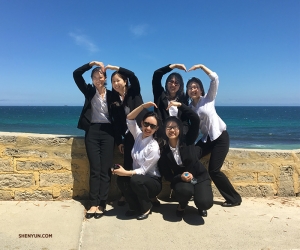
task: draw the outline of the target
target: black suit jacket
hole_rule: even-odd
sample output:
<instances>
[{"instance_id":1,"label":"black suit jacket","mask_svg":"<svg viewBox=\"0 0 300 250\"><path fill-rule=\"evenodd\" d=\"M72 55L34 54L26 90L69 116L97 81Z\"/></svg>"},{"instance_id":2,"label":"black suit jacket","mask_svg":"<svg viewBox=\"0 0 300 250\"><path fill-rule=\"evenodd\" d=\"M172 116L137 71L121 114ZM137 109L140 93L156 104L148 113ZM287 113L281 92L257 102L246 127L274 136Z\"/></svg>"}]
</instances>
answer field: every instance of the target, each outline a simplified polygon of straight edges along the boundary
<instances>
[{"instance_id":1,"label":"black suit jacket","mask_svg":"<svg viewBox=\"0 0 300 250\"><path fill-rule=\"evenodd\" d=\"M201 151L199 147L196 147L194 143L197 138L199 131L199 125L200 121L198 115L187 106L183 103L178 109L182 111L183 114L189 117L190 123L190 127L187 133L184 138L184 141L180 143L179 148L180 155L182 162L182 166L179 166L176 162L172 152L168 143L164 146L161 152L161 156L158 162L158 166L162 176L167 180L171 182L172 189L176 183L182 181L181 176L182 172L189 172L200 182L201 182L210 178L206 169L199 160L201 155Z\"/></svg>"},{"instance_id":2,"label":"black suit jacket","mask_svg":"<svg viewBox=\"0 0 300 250\"><path fill-rule=\"evenodd\" d=\"M167 98L165 90L162 85L161 81L163 76L167 73L173 70L169 67L172 64L168 64L168 65L156 70L153 75L152 84L153 93L154 97L154 101L157 106L158 107L154 109L158 114L158 115L162 121L162 123L170 116L168 110L166 110L168 106L168 98ZM186 135L189 126L188 122L188 118L184 115L180 109L178 109L178 113L177 117L183 122L184 128L184 132ZM187 101L186 97L184 97L179 100L176 101L183 103L187 105ZM163 133L162 129L159 134Z\"/></svg>"},{"instance_id":3,"label":"black suit jacket","mask_svg":"<svg viewBox=\"0 0 300 250\"><path fill-rule=\"evenodd\" d=\"M142 104L143 104L143 100L140 93L141 89L140 88L140 84L138 79L133 72L127 69L120 67L118 71L121 74L125 76L129 79L130 85L128 88L127 93L122 103L119 97L118 97L117 101L113 103L112 108L112 112L114 120L116 124L115 133L115 143L119 146L122 142L122 136L124 137L127 130L126 117L124 106L129 106L130 112ZM148 111L144 109L136 118L137 123L140 127L143 116Z\"/></svg>"},{"instance_id":4,"label":"black suit jacket","mask_svg":"<svg viewBox=\"0 0 300 250\"><path fill-rule=\"evenodd\" d=\"M73 72L73 77L76 84L85 97L85 101L78 123L78 128L83 130L88 131L90 126L91 120L91 101L94 96L96 92L96 88L91 84L87 84L82 76L85 72L91 69L93 67L87 63L77 69ZM106 91L106 98L107 102L110 121L113 123L113 119L111 109L111 104L114 102L116 98L111 91L107 90Z\"/></svg>"}]
</instances>

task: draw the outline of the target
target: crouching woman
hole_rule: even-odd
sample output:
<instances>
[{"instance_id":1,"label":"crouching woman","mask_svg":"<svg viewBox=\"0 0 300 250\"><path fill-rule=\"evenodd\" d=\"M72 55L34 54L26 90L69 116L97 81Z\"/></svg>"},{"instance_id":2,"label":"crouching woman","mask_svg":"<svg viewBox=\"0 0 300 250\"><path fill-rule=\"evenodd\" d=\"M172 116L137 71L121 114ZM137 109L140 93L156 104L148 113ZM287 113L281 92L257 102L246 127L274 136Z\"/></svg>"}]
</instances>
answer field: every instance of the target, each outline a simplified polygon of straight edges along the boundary
<instances>
[{"instance_id":1,"label":"crouching woman","mask_svg":"<svg viewBox=\"0 0 300 250\"><path fill-rule=\"evenodd\" d=\"M133 170L126 170L121 166L118 168L113 170L112 173L121 176L126 176L130 178L122 179L118 178L117 182L119 188L124 195L129 206L129 210L124 214L127 216L132 216L138 213L137 219L140 220L147 219L150 213L151 213L152 205L151 199L155 198L160 192L162 187L161 180L161 176L157 164L160 157L160 152L159 145L155 137L156 132L159 126L159 119L156 113L152 112L147 112L144 116L141 123L141 129L136 122L135 119L142 110L156 105L152 101L141 105L127 115L127 124L128 128L135 140L131 155L133 159Z\"/></svg>"},{"instance_id":2,"label":"crouching woman","mask_svg":"<svg viewBox=\"0 0 300 250\"><path fill-rule=\"evenodd\" d=\"M162 149L160 159L158 164L160 172L165 179L171 183L171 188L174 190L176 198L179 203L176 211L176 215L181 218L184 214L184 210L193 195L195 205L198 209L199 214L205 218L207 215L207 210L213 206L213 196L209 174L203 165L199 161L200 155L194 143L197 138L199 129L199 116L187 106L179 102L171 101L168 107L175 106L185 115L189 118L190 123L190 127L185 137L183 134L183 123L176 117L168 117L164 124L164 130L167 138L167 142Z\"/></svg>"}]
</instances>

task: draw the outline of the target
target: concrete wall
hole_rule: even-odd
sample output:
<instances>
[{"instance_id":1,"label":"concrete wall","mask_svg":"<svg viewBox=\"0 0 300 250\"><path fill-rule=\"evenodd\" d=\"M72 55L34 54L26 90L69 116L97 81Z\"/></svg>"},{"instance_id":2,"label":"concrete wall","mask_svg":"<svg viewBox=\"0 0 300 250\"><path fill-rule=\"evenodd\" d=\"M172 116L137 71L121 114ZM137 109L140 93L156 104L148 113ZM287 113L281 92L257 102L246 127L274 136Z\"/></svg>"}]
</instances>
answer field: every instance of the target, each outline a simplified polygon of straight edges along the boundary
<instances>
[{"instance_id":1,"label":"concrete wall","mask_svg":"<svg viewBox=\"0 0 300 250\"><path fill-rule=\"evenodd\" d=\"M35 200L78 199L84 199L88 198L89 178L89 172L88 161L85 150L84 141L82 137L75 137L55 135L49 135L22 133L10 133L0 132L0 200ZM224 163L223 170L239 193L243 196L251 196L262 197L278 195L279 196L294 196L300 193L300 150L261 150L231 149ZM119 194L115 181L116 181L113 175L110 193L110 199L115 199ZM164 181L163 190L159 197L169 196L169 184ZM114 163L122 163L122 156L115 148L114 157ZM201 160L206 166L209 158L207 157ZM215 196L220 196L217 190L213 187Z\"/></svg>"}]
</instances>

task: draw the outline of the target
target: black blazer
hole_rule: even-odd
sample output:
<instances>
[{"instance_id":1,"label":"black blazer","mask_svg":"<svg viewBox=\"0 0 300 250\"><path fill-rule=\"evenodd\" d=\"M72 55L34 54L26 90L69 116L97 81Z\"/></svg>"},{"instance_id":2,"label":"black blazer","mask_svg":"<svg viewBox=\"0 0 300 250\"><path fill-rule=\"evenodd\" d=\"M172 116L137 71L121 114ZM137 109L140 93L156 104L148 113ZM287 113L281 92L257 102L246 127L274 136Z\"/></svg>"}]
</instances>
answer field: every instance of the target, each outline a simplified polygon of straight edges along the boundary
<instances>
[{"instance_id":1,"label":"black blazer","mask_svg":"<svg viewBox=\"0 0 300 250\"><path fill-rule=\"evenodd\" d=\"M184 138L183 142L181 142L179 146L179 150L182 162L182 166L179 166L176 162L168 143L164 146L161 152L161 156L158 162L158 166L161 174L167 181L171 182L171 187L173 188L175 184L182 181L181 176L182 172L189 172L200 182L205 180L210 179L209 175L206 169L199 160L201 152L198 147L194 144L199 132L199 126L200 120L197 114L184 104L183 104L178 108L185 116L189 117L190 123L190 127L187 133Z\"/></svg>"},{"instance_id":2,"label":"black blazer","mask_svg":"<svg viewBox=\"0 0 300 250\"><path fill-rule=\"evenodd\" d=\"M118 71L121 74L125 76L129 79L130 85L128 88L127 93L122 103L119 97L118 97L116 102L113 103L112 108L113 119L117 125L115 129L115 143L118 145L122 144L122 136L124 137L127 130L126 117L124 106L129 106L130 112L142 104L143 104L143 100L140 93L141 89L140 88L140 84L138 79L133 72L127 69L120 67ZM144 115L147 111L145 108L136 118L137 124L140 126L142 119ZM116 93L117 97L119 95Z\"/></svg>"},{"instance_id":3,"label":"black blazer","mask_svg":"<svg viewBox=\"0 0 300 250\"><path fill-rule=\"evenodd\" d=\"M94 96L96 92L96 88L91 84L87 84L82 76L85 72L91 69L93 67L87 63L77 69L73 72L73 77L76 84L85 97L85 101L78 123L78 128L83 130L88 131L90 126L91 120L91 101ZM109 115L109 117L112 124L114 122L113 121L111 109L111 105L116 98L110 90L106 90L106 97Z\"/></svg>"},{"instance_id":4,"label":"black blazer","mask_svg":"<svg viewBox=\"0 0 300 250\"><path fill-rule=\"evenodd\" d=\"M166 109L168 106L168 98L167 98L165 90L162 85L161 81L163 76L167 73L173 70L169 67L172 64L168 64L168 65L156 70L153 74L152 85L153 92L154 98L154 102L157 106L158 108L153 109L158 113L158 115L162 121L162 123L170 116L168 111ZM177 117L183 122L184 128L184 133L186 133L188 129L189 125L188 122L188 118L184 115L180 109L178 109L178 115ZM185 96L178 100L177 101L187 105L187 99Z\"/></svg>"}]
</instances>

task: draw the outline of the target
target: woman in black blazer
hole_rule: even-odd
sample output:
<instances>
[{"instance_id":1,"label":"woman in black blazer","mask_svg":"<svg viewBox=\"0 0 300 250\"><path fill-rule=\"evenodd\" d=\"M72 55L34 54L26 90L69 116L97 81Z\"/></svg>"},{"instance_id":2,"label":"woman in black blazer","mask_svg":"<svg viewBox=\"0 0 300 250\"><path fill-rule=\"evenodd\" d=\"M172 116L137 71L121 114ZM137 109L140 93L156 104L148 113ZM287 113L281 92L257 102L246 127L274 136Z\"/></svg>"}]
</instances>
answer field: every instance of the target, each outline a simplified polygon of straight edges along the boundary
<instances>
[{"instance_id":1,"label":"woman in black blazer","mask_svg":"<svg viewBox=\"0 0 300 250\"><path fill-rule=\"evenodd\" d=\"M170 102L168 109L173 106L178 107L178 111L190 119L190 127L185 137L183 134L183 124L177 117L171 116L167 118L164 125L164 129L167 140L166 144L161 151L161 156L158 164L161 174L167 181L171 182L171 188L174 190L176 198L179 203L176 211L177 217L182 217L184 213L184 210L192 196L194 196L194 202L201 216L207 216L207 210L213 206L213 196L210 178L206 169L199 161L199 149L196 149L194 142L197 138L199 129L199 116L187 106L179 102Z\"/></svg>"},{"instance_id":2,"label":"woman in black blazer","mask_svg":"<svg viewBox=\"0 0 300 250\"><path fill-rule=\"evenodd\" d=\"M91 206L86 215L87 219L94 217L97 219L103 215L106 207L106 201L108 196L110 181L110 171L113 161L114 137L112 122L111 104L113 103L115 99L113 93L106 89L106 77L105 68L102 62L93 61L80 67L73 72L73 78L78 87L85 97L85 102L78 123L78 128L85 130L85 144L90 166L90 178L89 182L90 190L89 194ZM92 84L87 84L82 75L94 66L98 66L91 71Z\"/></svg>"},{"instance_id":3,"label":"woman in black blazer","mask_svg":"<svg viewBox=\"0 0 300 250\"><path fill-rule=\"evenodd\" d=\"M153 74L152 84L154 99L154 103L158 106L155 109L163 123L164 123L166 119L170 116L175 116L179 118L183 122L184 126L184 134L186 134L188 130L188 119L177 107L173 107L167 111L168 104L169 106L170 101L175 101L183 103L187 105L188 100L184 92L184 84L182 76L178 72L173 72L170 74L168 76L165 83L165 89L162 85L162 77L167 73L171 71L176 68L180 70L186 71L186 68L184 64L169 64L165 66L156 70ZM158 136L162 137L164 136L164 132L161 127L158 132Z\"/></svg>"},{"instance_id":4,"label":"woman in black blazer","mask_svg":"<svg viewBox=\"0 0 300 250\"><path fill-rule=\"evenodd\" d=\"M131 71L127 69L118 66L108 65L107 64L106 69L115 70L115 72L111 75L112 91L118 97L116 101L112 104L113 117L116 125L115 130L115 142L118 147L120 152L124 155L124 164L123 166L125 170L132 170L132 166L133 162L131 155L131 151L133 147L134 143L134 139L131 133L128 129L126 122L126 118L128 114L136 108L143 104L143 100L141 94L141 90L139 81L135 74ZM118 185L121 191L124 185L129 185L130 177L124 176L119 176L117 180ZM144 110L137 116L136 120L138 124L141 124L142 118L147 111ZM125 198L123 194L118 203L118 205L125 205Z\"/></svg>"}]
</instances>

